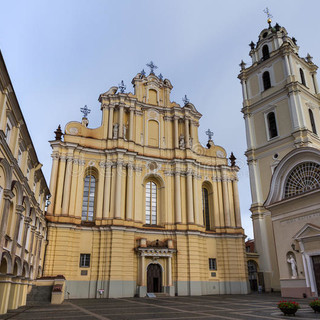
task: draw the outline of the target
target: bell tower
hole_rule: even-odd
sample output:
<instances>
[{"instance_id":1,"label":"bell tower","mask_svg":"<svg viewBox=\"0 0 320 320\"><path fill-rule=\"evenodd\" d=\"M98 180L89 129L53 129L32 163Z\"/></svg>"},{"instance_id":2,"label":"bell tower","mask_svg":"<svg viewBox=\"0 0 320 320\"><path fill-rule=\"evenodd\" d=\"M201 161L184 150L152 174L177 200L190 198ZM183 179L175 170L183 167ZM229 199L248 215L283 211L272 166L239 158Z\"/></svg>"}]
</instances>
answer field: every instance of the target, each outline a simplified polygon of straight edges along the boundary
<instances>
[{"instance_id":1,"label":"bell tower","mask_svg":"<svg viewBox=\"0 0 320 320\"><path fill-rule=\"evenodd\" d=\"M249 54L252 60L251 66L247 67L245 63L241 60L239 78L242 84L243 100L242 112L245 120L247 147L246 155L249 168L252 202L251 208L256 249L259 254L260 267L261 275L259 281L264 287L266 291L279 290L280 284L271 217L270 212L264 208L264 203L269 193L270 183L274 169L282 158L291 151L297 148L309 146L320 149L320 115L319 111L320 101L319 89L316 77L317 66L312 62L312 57L308 54L306 58L300 57L296 38L288 36L286 29L277 23L273 26L270 17L267 28L263 29L259 35L257 43L251 42Z\"/></svg>"}]
</instances>

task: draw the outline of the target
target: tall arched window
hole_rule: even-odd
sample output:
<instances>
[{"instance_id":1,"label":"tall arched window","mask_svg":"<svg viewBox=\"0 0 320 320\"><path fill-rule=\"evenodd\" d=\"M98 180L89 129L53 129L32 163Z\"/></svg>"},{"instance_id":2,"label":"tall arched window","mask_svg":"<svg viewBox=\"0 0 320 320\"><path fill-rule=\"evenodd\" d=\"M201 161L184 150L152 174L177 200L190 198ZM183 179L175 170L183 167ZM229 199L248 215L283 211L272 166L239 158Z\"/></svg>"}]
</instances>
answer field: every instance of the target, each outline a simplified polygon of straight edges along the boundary
<instances>
[{"instance_id":1,"label":"tall arched window","mask_svg":"<svg viewBox=\"0 0 320 320\"><path fill-rule=\"evenodd\" d=\"M269 51L269 49L267 45L264 45L262 49L262 53L263 57L262 58L263 60L267 60L270 56Z\"/></svg>"},{"instance_id":2,"label":"tall arched window","mask_svg":"<svg viewBox=\"0 0 320 320\"><path fill-rule=\"evenodd\" d=\"M146 185L146 202L145 206L146 218L146 224L152 225L156 225L157 223L157 185L153 181L149 181Z\"/></svg>"},{"instance_id":3,"label":"tall arched window","mask_svg":"<svg viewBox=\"0 0 320 320\"><path fill-rule=\"evenodd\" d=\"M277 136L278 136L276 121L275 114L274 112L270 112L267 116L268 125L269 135L269 139L273 138Z\"/></svg>"},{"instance_id":4,"label":"tall arched window","mask_svg":"<svg viewBox=\"0 0 320 320\"><path fill-rule=\"evenodd\" d=\"M265 71L262 76L263 82L264 90L266 90L271 87L271 84L270 75L268 71Z\"/></svg>"},{"instance_id":5,"label":"tall arched window","mask_svg":"<svg viewBox=\"0 0 320 320\"><path fill-rule=\"evenodd\" d=\"M301 67L300 70L299 69L300 72L301 82L305 87L306 85L306 83L304 73Z\"/></svg>"},{"instance_id":6,"label":"tall arched window","mask_svg":"<svg viewBox=\"0 0 320 320\"><path fill-rule=\"evenodd\" d=\"M206 230L210 230L210 221L209 210L209 206L208 189L204 188L202 188L202 193L203 211L203 216L204 222L206 229Z\"/></svg>"},{"instance_id":7,"label":"tall arched window","mask_svg":"<svg viewBox=\"0 0 320 320\"><path fill-rule=\"evenodd\" d=\"M95 194L96 180L94 176L90 174L85 177L84 184L83 200L82 211L82 221L93 221L94 217L95 201Z\"/></svg>"},{"instance_id":8,"label":"tall arched window","mask_svg":"<svg viewBox=\"0 0 320 320\"><path fill-rule=\"evenodd\" d=\"M316 134L317 134L317 132L314 118L313 113L313 112L310 108L309 110L309 116L311 124L312 130L313 133Z\"/></svg>"}]
</instances>

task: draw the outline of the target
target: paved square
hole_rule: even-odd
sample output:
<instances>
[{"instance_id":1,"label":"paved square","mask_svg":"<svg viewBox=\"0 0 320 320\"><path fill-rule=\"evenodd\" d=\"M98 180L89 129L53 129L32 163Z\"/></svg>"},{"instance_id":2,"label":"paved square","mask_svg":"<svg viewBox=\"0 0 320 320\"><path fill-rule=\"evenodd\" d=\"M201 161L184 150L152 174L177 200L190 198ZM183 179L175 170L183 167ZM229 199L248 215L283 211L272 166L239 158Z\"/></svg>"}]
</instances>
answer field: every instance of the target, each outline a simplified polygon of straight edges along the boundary
<instances>
[{"instance_id":1,"label":"paved square","mask_svg":"<svg viewBox=\"0 0 320 320\"><path fill-rule=\"evenodd\" d=\"M100 299L67 300L61 305L47 305L22 307L17 310L11 311L5 315L0 316L0 319L24 319L29 320L64 319L95 320L93 319L108 320L139 320L137 319L150 320L154 319L161 320L188 319L189 320L204 319L237 319L241 320L266 319L288 319L288 316L284 316L276 307L277 302L282 299L279 294L252 294L248 295L234 295L183 297L140 298ZM320 314L315 314L308 305L310 299L293 299L300 303L301 307L294 318L297 319L320 319Z\"/></svg>"}]
</instances>

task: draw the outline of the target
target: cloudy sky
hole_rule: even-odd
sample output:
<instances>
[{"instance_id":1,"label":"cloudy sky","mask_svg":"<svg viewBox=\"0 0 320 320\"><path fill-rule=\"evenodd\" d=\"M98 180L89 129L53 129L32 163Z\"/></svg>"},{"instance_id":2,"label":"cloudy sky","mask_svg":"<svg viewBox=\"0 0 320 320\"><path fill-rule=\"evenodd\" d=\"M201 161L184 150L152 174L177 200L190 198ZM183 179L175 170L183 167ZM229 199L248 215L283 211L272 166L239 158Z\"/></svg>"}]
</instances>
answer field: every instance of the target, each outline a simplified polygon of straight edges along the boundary
<instances>
[{"instance_id":1,"label":"cloudy sky","mask_svg":"<svg viewBox=\"0 0 320 320\"><path fill-rule=\"evenodd\" d=\"M108 0L28 0L0 0L0 47L5 61L40 161L44 165L43 169L49 185L51 165L51 149L47 140L52 140L58 124L64 127L67 122L81 119L80 108L87 104L92 110L89 116L90 127L98 127L101 121L101 113L97 99L99 94L124 80L128 92L133 90L131 83L132 78L143 69L148 70L146 64L152 59L158 67L157 74L161 72L174 85L171 98L180 104L185 93L203 116L200 122L199 132L200 140L204 145L208 141L205 132L209 127L214 133L214 143L223 146L229 154L233 151L241 168L239 186L243 225L248 236L253 237L249 208L251 203L247 166L244 154L246 147L244 121L241 113L242 99L241 86L237 78L241 58L250 65L249 44L252 40L256 43L259 32L267 26L264 9L268 6L273 16L273 22L285 26L289 34L297 39L301 56L312 55L316 64L320 62L319 20L320 4L319 0L299 1L293 0L289 1L231 0L222 1L204 0L157 0L114 1Z\"/></svg>"}]
</instances>

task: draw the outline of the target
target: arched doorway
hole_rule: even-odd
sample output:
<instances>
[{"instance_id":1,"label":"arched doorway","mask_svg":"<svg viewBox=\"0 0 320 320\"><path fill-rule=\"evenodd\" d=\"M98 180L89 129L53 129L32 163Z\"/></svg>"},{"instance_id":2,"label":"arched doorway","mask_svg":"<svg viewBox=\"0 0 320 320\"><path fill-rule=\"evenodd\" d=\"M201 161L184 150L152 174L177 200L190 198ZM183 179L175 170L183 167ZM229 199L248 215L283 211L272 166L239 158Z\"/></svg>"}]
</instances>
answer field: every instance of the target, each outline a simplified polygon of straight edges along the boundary
<instances>
[{"instance_id":1,"label":"arched doorway","mask_svg":"<svg viewBox=\"0 0 320 320\"><path fill-rule=\"evenodd\" d=\"M162 292L162 270L160 265L152 263L152 264L149 265L147 271L147 292L152 293Z\"/></svg>"},{"instance_id":2,"label":"arched doorway","mask_svg":"<svg viewBox=\"0 0 320 320\"><path fill-rule=\"evenodd\" d=\"M257 269L258 269L256 261L250 260L248 262L248 275L250 286L251 291L258 291L258 276Z\"/></svg>"}]
</instances>

